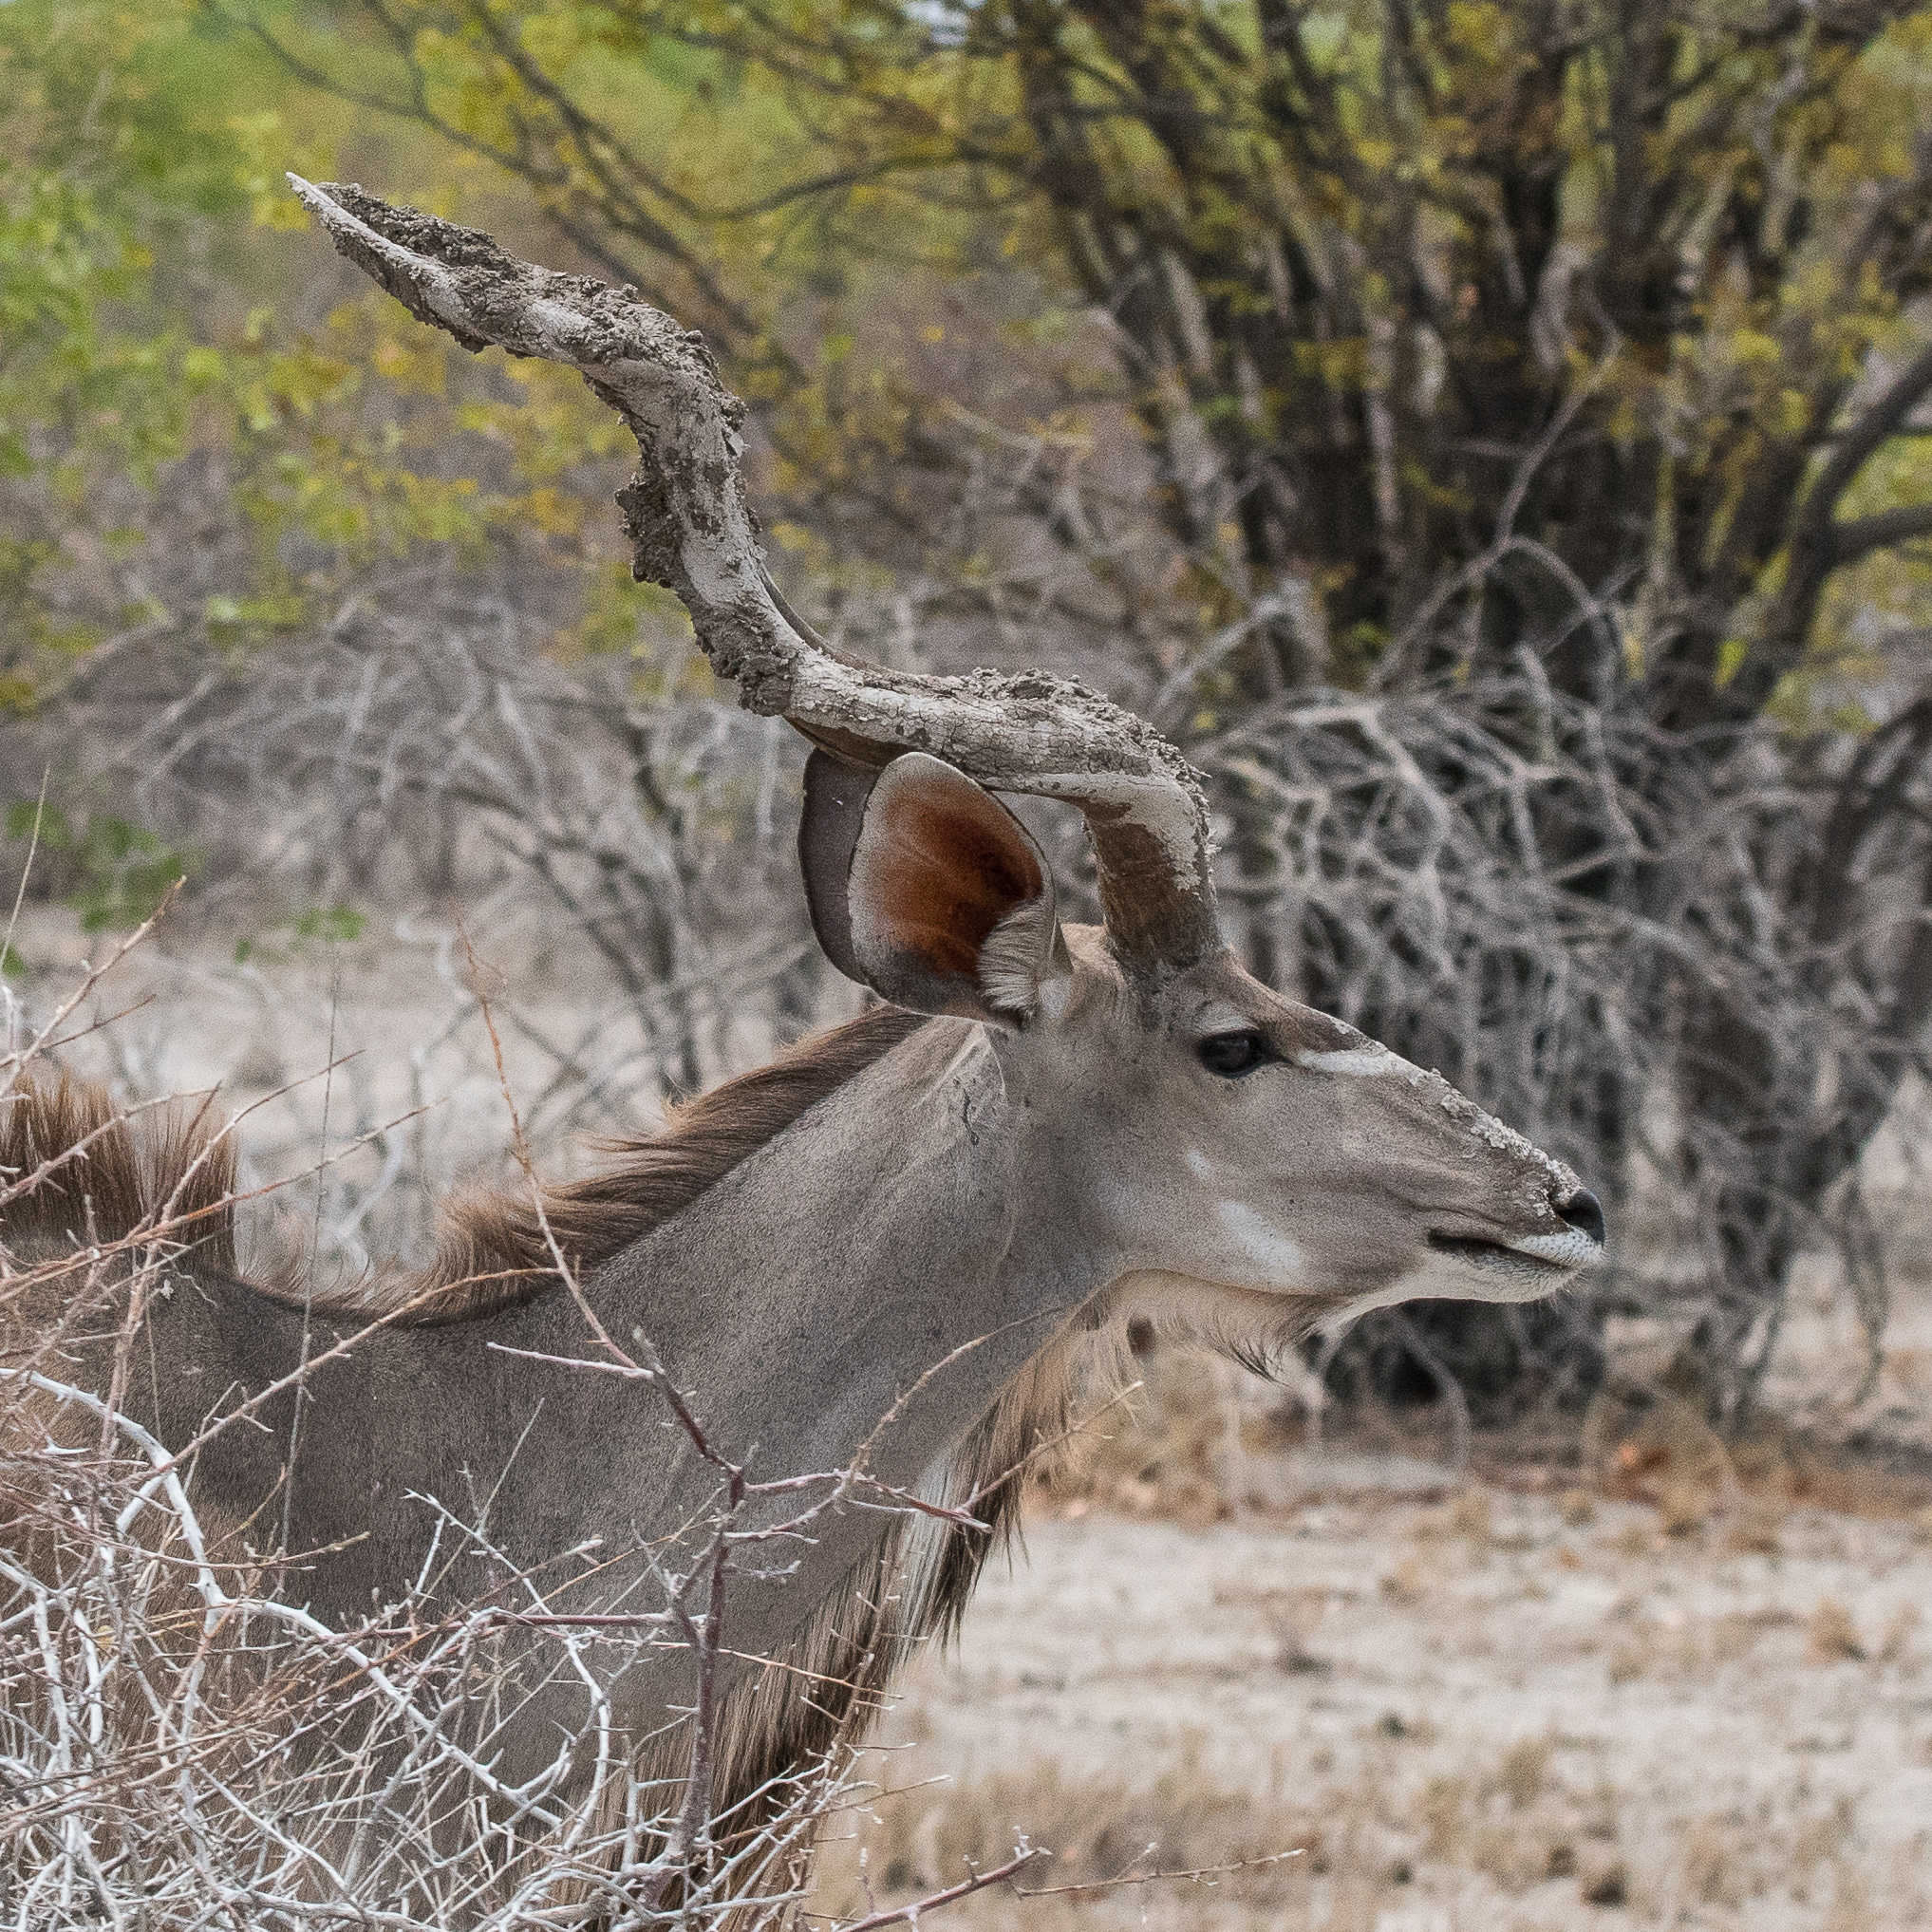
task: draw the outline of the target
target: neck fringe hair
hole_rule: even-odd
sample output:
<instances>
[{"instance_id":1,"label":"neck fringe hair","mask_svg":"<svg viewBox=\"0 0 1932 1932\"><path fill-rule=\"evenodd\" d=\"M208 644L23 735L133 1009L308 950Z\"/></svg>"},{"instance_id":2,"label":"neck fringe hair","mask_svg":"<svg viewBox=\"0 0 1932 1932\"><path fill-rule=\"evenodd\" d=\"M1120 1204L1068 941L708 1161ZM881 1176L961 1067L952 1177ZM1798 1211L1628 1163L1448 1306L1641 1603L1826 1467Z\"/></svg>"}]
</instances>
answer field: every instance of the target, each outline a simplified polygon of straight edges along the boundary
<instances>
[{"instance_id":1,"label":"neck fringe hair","mask_svg":"<svg viewBox=\"0 0 1932 1932\"><path fill-rule=\"evenodd\" d=\"M924 1024L926 1016L883 1006L798 1044L769 1064L721 1085L673 1111L665 1131L653 1137L606 1142L616 1162L603 1173L541 1189L542 1219L528 1191L478 1191L448 1202L436 1259L421 1272L384 1271L314 1296L310 1306L318 1314L373 1317L409 1306L399 1326L429 1326L480 1319L561 1285L544 1224L573 1270L595 1267L665 1224L751 1154L795 1123L807 1110L872 1064ZM279 1299L300 1301L301 1287L281 1281L264 1287Z\"/></svg>"},{"instance_id":2,"label":"neck fringe hair","mask_svg":"<svg viewBox=\"0 0 1932 1932\"><path fill-rule=\"evenodd\" d=\"M718 1833L730 1838L757 1829L780 1806L804 1770L854 1746L887 1705L891 1682L921 1645L953 1639L987 1559L1019 1543L1024 1481L1053 1469L1068 1453L1078 1407L1117 1396L1134 1375L1127 1339L1131 1318L1144 1317L1162 1341L1235 1359L1269 1375L1324 1320L1347 1307L1350 1297L1306 1297L1286 1316L1274 1297L1232 1291L1215 1295L1192 1284L1191 1291L1106 1291L1085 1306L1020 1369L949 1454L938 1493L950 1506L967 1505L986 1529L977 1531L922 1516L891 1519L874 1546L800 1623L789 1644L721 1699L714 1790ZM639 1773L674 1788L688 1758L688 1738L673 1730L647 1746Z\"/></svg>"},{"instance_id":3,"label":"neck fringe hair","mask_svg":"<svg viewBox=\"0 0 1932 1932\"><path fill-rule=\"evenodd\" d=\"M182 1250L195 1266L232 1275L235 1266L233 1199L235 1182L235 1148L208 1105L180 1102L147 1116L139 1134L104 1087L62 1076L50 1086L25 1079L0 1099L0 1237L16 1255L30 1254L37 1260L138 1239L145 1234Z\"/></svg>"},{"instance_id":4,"label":"neck fringe hair","mask_svg":"<svg viewBox=\"0 0 1932 1932\"><path fill-rule=\"evenodd\" d=\"M952 1641L986 1560L1019 1542L1024 1481L1051 1464L1069 1432L1076 1390L1121 1380L1126 1361L1124 1327L1082 1315L1025 1363L947 1457L942 1495L949 1505L967 1505L986 1529L973 1530L925 1516L890 1518L877 1541L806 1616L783 1648L751 1664L719 1701L714 1746L714 1830L721 1839L736 1843L754 1833L785 1806L800 1778L854 1748L888 1706L891 1685L910 1657L928 1642ZM637 1778L675 1793L689 1763L690 1741L684 1727L673 1727L647 1742L632 1769ZM620 1776L604 1792L599 1824L614 1829L622 1822L628 1789Z\"/></svg>"}]
</instances>

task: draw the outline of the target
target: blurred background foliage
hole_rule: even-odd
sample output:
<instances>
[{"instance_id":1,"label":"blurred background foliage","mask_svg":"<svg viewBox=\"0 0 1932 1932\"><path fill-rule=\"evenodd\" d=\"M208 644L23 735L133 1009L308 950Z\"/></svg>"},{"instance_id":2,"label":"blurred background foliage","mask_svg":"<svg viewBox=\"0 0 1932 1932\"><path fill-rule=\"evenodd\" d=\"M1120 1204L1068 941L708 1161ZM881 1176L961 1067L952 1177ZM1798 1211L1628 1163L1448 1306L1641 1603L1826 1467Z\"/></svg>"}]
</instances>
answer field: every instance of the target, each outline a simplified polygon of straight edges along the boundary
<instances>
[{"instance_id":1,"label":"blurred background foliage","mask_svg":"<svg viewBox=\"0 0 1932 1932\"><path fill-rule=\"evenodd\" d=\"M0 473L9 490L7 701L19 706L129 626L160 621L150 524L171 465L216 463L246 545L224 557L192 615L222 645L290 626L347 572L421 548L530 544L594 572L612 555L599 506L621 435L574 385L539 367L478 367L315 258L281 170L346 174L640 289L705 330L760 415L776 545L822 576L935 564L990 578L1013 559L934 550L933 495L1011 436L1053 446L1030 508L1097 562L1116 497L1157 521L1170 544L1117 562L1123 606L1078 614L1131 622L1124 672L1183 662L1189 644L1281 602L1196 687L1211 703L1309 680L1386 686L1411 674L1418 615L1440 616L1445 576L1491 549L1523 454L1559 415L1567 436L1513 501L1509 525L1591 588L1623 591L1626 656L1698 718L1815 702L1822 669L1871 674L1883 618L1922 623L1932 447L1894 434L1846 479L1828 570L1793 543L1792 515L1848 396L1922 340L1923 130L1932 119L1932 16L1913 6L1650 8L1625 27L1591 6L732 6L66 4L16 0L0 23L11 139L0 177ZM610 598L585 586L586 642L611 643Z\"/></svg>"},{"instance_id":2,"label":"blurred background foliage","mask_svg":"<svg viewBox=\"0 0 1932 1932\"><path fill-rule=\"evenodd\" d=\"M1667 1291L1692 1312L1681 1372L1715 1410L1740 1414L1775 1338L1782 1285L1799 1247L1834 1242L1875 1337L1883 1325L1883 1250L1856 1209L1857 1155L1925 1054L1932 1002L1928 617L1932 617L1932 9L1900 0L692 0L587 5L515 0L16 0L0 10L9 139L0 168L0 704L48 739L139 664L163 710L320 637L340 656L356 600L516 604L517 651L554 666L605 665L643 826L680 855L642 868L699 928L717 862L692 853L688 791L702 770L707 836L753 839L773 877L770 741L690 753L706 685L674 609L628 585L606 500L627 453L613 418L554 369L464 356L361 286L302 229L280 171L348 178L494 232L515 250L623 283L704 330L751 409L774 567L825 629L902 663L1044 662L1107 687L1187 741L1221 810L1230 936L1262 974L1382 1034L1566 1150L1620 1206L1657 1176L1698 1257ZM1603 1307L1543 1334L1529 1316L1445 1311L1375 1330L1384 1388L1588 1384ZM572 891L631 997L689 975L682 941ZM215 847L143 778L134 815L167 850ZM346 876L312 859L302 903L334 902ZM1604 1304L1654 1304L1631 1262Z\"/></svg>"},{"instance_id":3,"label":"blurred background foliage","mask_svg":"<svg viewBox=\"0 0 1932 1932\"><path fill-rule=\"evenodd\" d=\"M41 703L103 652L187 625L213 649L237 648L299 626L360 570L429 548L472 560L490 545L522 544L584 566L585 464L617 451L620 438L575 384L540 366L486 371L434 343L385 303L318 275L281 176L286 165L328 168L338 112L298 85L247 38L196 6L17 5L0 18L10 145L0 171L0 462L9 511L0 583L7 609L4 700L17 709ZM446 202L424 141L416 142L421 199Z\"/></svg>"}]
</instances>

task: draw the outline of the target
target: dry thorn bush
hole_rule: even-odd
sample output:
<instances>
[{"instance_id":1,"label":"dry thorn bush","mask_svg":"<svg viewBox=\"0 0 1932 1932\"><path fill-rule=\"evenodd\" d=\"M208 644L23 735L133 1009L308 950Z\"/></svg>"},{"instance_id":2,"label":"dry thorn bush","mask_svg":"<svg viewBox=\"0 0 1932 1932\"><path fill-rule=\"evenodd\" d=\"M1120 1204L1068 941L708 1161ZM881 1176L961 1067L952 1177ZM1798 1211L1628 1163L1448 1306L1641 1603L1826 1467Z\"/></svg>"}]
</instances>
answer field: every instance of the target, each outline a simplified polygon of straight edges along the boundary
<instances>
[{"instance_id":1,"label":"dry thorn bush","mask_svg":"<svg viewBox=\"0 0 1932 1932\"><path fill-rule=\"evenodd\" d=\"M766 1896L772 1923L802 1899L813 1833L855 1780L846 1754L801 1769L770 1792L772 1822L735 1837L728 1817L685 1831L688 1791L639 1783L614 1747L601 1699L543 1773L513 1791L493 1776L481 1741L527 1692L529 1657L512 1658L510 1633L551 1622L563 1664L584 1672L591 1642L637 1653L692 1637L672 1578L666 1611L593 1636L548 1611L553 1575L507 1570L496 1599L452 1613L422 1585L349 1630L327 1627L294 1603L302 1565L248 1560L210 1543L195 1514L188 1469L125 1414L17 1359L6 1372L8 1411L0 1471L11 1553L0 1559L0 1772L9 1791L0 1846L13 1923L31 1928L89 1921L183 1928L220 1916L275 1929L353 1923L403 1926L706 1925L724 1923L743 1894ZM165 1287L165 1241L144 1236L99 1248L94 1282ZM481 1526L442 1509L447 1542L485 1544ZM37 1270L15 1267L7 1285L18 1294Z\"/></svg>"}]
</instances>

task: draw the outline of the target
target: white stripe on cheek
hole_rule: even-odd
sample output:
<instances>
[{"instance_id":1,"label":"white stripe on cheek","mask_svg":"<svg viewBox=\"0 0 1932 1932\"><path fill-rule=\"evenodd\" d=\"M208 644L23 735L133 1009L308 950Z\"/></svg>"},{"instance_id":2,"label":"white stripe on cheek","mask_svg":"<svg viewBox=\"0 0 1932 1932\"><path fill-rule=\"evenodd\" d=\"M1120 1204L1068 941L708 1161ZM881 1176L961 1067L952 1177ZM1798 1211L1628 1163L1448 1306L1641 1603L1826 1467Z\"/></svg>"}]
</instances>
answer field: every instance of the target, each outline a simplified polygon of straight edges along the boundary
<instances>
[{"instance_id":1,"label":"white stripe on cheek","mask_svg":"<svg viewBox=\"0 0 1932 1932\"><path fill-rule=\"evenodd\" d=\"M1244 1202L1225 1201L1218 1206L1218 1219L1243 1263L1262 1271L1255 1285L1285 1289L1300 1285L1304 1271L1304 1255L1296 1243Z\"/></svg>"},{"instance_id":2,"label":"white stripe on cheek","mask_svg":"<svg viewBox=\"0 0 1932 1932\"><path fill-rule=\"evenodd\" d=\"M1374 1044L1365 1047L1322 1052L1304 1050L1295 1056L1296 1063L1310 1070L1351 1077L1375 1078L1387 1076L1409 1070L1409 1063L1384 1046Z\"/></svg>"},{"instance_id":3,"label":"white stripe on cheek","mask_svg":"<svg viewBox=\"0 0 1932 1932\"><path fill-rule=\"evenodd\" d=\"M1211 1164L1204 1154L1198 1149L1189 1149L1186 1153L1186 1161L1191 1172L1200 1179L1208 1179L1211 1172Z\"/></svg>"}]
</instances>

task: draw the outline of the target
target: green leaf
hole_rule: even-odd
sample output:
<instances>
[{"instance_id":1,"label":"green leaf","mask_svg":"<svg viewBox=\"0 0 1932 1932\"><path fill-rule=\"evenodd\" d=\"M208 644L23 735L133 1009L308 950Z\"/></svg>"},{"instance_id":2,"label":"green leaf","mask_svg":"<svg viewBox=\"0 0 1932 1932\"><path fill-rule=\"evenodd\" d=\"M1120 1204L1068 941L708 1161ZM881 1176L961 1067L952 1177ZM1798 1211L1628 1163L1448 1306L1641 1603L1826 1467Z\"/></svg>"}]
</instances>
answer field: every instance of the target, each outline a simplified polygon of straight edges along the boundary
<instances>
[{"instance_id":1,"label":"green leaf","mask_svg":"<svg viewBox=\"0 0 1932 1932\"><path fill-rule=\"evenodd\" d=\"M345 905L308 908L292 921L292 929L297 939L331 944L351 943L362 935L367 923L365 915Z\"/></svg>"}]
</instances>

